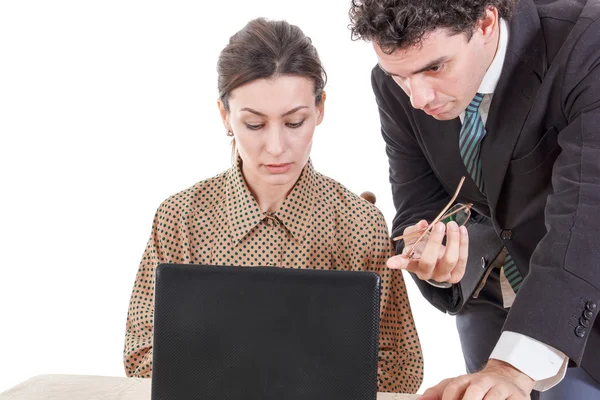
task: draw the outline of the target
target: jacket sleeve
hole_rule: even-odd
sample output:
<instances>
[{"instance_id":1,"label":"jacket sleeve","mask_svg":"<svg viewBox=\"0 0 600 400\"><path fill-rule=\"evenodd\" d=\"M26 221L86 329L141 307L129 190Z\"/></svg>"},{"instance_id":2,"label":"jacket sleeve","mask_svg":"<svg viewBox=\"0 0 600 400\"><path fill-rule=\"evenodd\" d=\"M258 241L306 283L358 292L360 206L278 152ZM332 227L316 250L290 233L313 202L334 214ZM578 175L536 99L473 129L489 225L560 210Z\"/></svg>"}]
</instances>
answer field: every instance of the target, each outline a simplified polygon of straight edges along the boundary
<instances>
[{"instance_id":1,"label":"jacket sleeve","mask_svg":"<svg viewBox=\"0 0 600 400\"><path fill-rule=\"evenodd\" d=\"M392 226L392 237L401 235L405 228L424 219L431 222L447 203L451 197L442 185L430 165L418 141L416 123L410 120L412 111L406 96L399 87L376 66L372 72L372 84L379 111L382 135L385 142L389 165L390 182L396 213ZM437 288L413 275L414 280L425 298L434 306L444 312L455 313L459 311L474 291L486 270L503 247L488 217L472 218L468 227L470 244L468 262L465 275L461 282L447 289ZM402 241L396 243L396 252L401 254L403 247Z\"/></svg>"},{"instance_id":2,"label":"jacket sleeve","mask_svg":"<svg viewBox=\"0 0 600 400\"><path fill-rule=\"evenodd\" d=\"M529 272L510 311L504 330L520 333L538 340L563 352L576 364L580 363L600 305L600 243L599 239L600 217L598 210L600 199L600 41L600 19L589 25L572 50L562 87L565 117L568 123L558 134L558 141L561 151L554 164L552 175L552 193L548 196L545 211L545 222L547 233L539 243L531 258Z\"/></svg>"}]
</instances>

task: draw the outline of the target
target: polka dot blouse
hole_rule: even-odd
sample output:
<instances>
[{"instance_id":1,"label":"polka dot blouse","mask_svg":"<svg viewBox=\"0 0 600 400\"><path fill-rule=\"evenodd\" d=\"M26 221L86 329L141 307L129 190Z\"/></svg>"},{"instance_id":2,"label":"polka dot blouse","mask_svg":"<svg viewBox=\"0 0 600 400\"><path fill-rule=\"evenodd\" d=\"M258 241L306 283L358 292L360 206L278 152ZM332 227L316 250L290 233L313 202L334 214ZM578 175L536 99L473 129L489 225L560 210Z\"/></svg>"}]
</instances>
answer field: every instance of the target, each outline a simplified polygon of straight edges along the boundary
<instances>
[{"instance_id":1,"label":"polka dot blouse","mask_svg":"<svg viewBox=\"0 0 600 400\"><path fill-rule=\"evenodd\" d=\"M375 271L381 276L382 288L378 379L379 391L414 393L420 386L423 376L423 363L421 350L401 272L388 269L385 264L393 251L385 221L381 213L376 207L350 192L339 183L316 172L309 160L298 181L277 212L267 213L261 210L246 185L239 162L221 175L198 183L190 188L172 196L162 203L155 214L150 238L139 266L128 310L124 354L124 365L128 376L151 377L154 285L155 267L161 263L179 263L250 266L367 271Z\"/></svg>"}]
</instances>

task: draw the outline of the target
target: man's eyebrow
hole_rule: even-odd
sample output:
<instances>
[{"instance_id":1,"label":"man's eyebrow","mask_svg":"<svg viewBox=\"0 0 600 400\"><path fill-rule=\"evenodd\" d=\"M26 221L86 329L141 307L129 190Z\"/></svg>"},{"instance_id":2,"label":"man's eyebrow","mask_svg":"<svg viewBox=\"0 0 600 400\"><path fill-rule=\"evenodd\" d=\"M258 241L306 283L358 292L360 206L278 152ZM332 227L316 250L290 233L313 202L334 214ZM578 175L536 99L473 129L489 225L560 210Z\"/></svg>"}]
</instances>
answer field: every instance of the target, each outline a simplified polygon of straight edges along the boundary
<instances>
[{"instance_id":1,"label":"man's eyebrow","mask_svg":"<svg viewBox=\"0 0 600 400\"><path fill-rule=\"evenodd\" d=\"M443 56L442 56L430 62L425 66L411 73L411 75L415 75L426 71L447 61L449 57ZM398 77L403 78L403 76L393 73L387 71L378 63L379 68L386 74L393 77Z\"/></svg>"},{"instance_id":2,"label":"man's eyebrow","mask_svg":"<svg viewBox=\"0 0 600 400\"><path fill-rule=\"evenodd\" d=\"M424 67L412 73L412 75L413 75L424 72L431 69L431 68L439 65L447 61L449 57L443 56L442 56L430 62Z\"/></svg>"},{"instance_id":3,"label":"man's eyebrow","mask_svg":"<svg viewBox=\"0 0 600 400\"><path fill-rule=\"evenodd\" d=\"M282 114L282 118L283 117L293 114L301 109L308 108L307 106L298 106ZM244 107L239 111L246 111L262 117L265 117L266 115L260 112L248 107Z\"/></svg>"}]
</instances>

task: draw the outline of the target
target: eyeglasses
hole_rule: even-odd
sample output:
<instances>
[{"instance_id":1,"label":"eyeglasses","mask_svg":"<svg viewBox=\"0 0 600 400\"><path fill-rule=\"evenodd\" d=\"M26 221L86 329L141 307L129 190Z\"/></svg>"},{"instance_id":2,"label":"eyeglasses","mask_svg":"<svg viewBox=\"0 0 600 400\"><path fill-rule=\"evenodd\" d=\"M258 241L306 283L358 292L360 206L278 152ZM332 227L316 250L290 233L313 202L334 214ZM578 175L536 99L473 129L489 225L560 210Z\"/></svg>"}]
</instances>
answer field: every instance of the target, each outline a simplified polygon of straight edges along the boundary
<instances>
[{"instance_id":1,"label":"eyeglasses","mask_svg":"<svg viewBox=\"0 0 600 400\"><path fill-rule=\"evenodd\" d=\"M434 225L441 221L447 223L451 221L455 221L459 227L465 225L470 218L472 203L464 204L459 203L452 205L456 199L461 189L465 179L464 175L460 181L456 190L453 196L449 202L433 221L426 227L404 235L398 236L393 238L394 241L400 240L404 240L417 234L421 234L420 235L405 254L408 254L409 259L414 260L418 260L418 258L414 256L414 251L416 247L431 231Z\"/></svg>"}]
</instances>

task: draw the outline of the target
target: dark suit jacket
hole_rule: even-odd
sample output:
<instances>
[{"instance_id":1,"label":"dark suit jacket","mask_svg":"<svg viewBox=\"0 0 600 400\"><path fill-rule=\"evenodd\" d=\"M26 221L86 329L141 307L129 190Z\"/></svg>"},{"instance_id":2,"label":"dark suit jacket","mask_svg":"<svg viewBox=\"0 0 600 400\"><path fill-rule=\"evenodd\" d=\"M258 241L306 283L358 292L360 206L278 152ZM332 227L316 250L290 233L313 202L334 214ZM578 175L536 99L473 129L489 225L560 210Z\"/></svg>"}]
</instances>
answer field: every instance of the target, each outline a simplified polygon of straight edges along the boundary
<instances>
[{"instance_id":1,"label":"dark suit jacket","mask_svg":"<svg viewBox=\"0 0 600 400\"><path fill-rule=\"evenodd\" d=\"M376 66L372 73L372 84L379 107L382 130L390 163L390 178L397 213L393 223L393 235L400 235L405 228L423 219L432 220L448 201L462 175L467 177L458 201L473 203L477 213L469 226L470 249L467 271L461 283L450 289L439 289L416 279L423 294L432 304L444 311L455 314L471 296L486 269L505 245L525 279L509 313L504 329L527 335L562 351L576 364L580 365L596 379L600 381L600 324L596 322L600 297L600 0L581 0L541 1L521 0L515 15L509 23L510 37L502 73L492 101L486 126L487 134L482 143L481 154L486 196L480 193L465 168L458 149L460 120L438 121L419 110L413 109L407 96L396 83Z\"/></svg>"}]
</instances>

